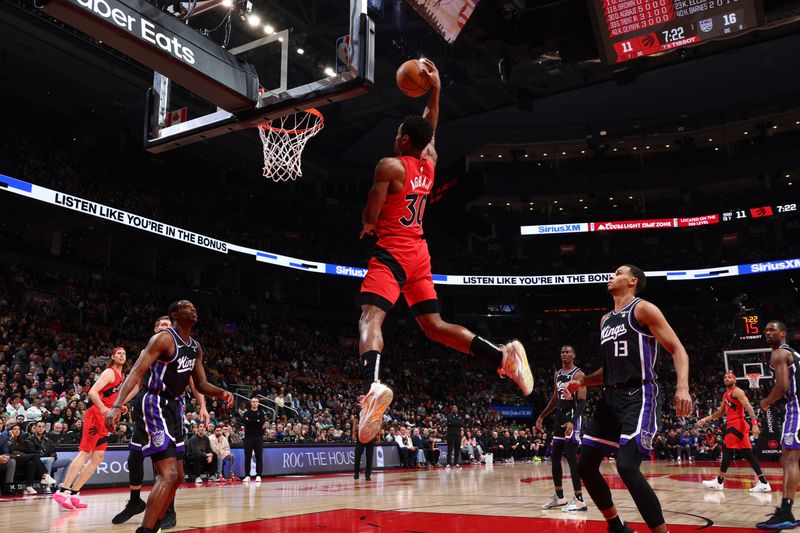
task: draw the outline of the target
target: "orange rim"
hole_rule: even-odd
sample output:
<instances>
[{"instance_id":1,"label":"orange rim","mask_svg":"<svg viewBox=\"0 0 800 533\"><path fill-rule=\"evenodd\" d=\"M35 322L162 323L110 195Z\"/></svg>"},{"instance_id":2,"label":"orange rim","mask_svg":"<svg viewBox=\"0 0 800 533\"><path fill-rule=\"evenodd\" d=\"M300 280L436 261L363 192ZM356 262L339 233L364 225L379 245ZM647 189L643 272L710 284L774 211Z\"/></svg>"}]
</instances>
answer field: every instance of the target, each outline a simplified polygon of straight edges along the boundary
<instances>
[{"instance_id":1,"label":"orange rim","mask_svg":"<svg viewBox=\"0 0 800 533\"><path fill-rule=\"evenodd\" d=\"M302 111L315 116L319 118L318 122L313 126L308 128L294 129L289 130L281 128L273 127L271 126L272 120L269 120L257 126L261 129L284 134L293 135L310 132L320 129L324 123L324 117L320 111L315 108L310 108Z\"/></svg>"}]
</instances>

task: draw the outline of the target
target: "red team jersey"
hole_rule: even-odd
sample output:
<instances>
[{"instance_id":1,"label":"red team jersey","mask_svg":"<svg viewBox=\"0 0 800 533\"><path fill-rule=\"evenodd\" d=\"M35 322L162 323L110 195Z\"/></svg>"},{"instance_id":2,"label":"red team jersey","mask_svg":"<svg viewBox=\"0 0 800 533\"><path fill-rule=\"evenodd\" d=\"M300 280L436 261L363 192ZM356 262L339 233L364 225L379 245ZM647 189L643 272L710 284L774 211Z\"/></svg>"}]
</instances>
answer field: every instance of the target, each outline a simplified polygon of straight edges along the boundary
<instances>
[{"instance_id":1,"label":"red team jersey","mask_svg":"<svg viewBox=\"0 0 800 533\"><path fill-rule=\"evenodd\" d=\"M733 394L737 387L734 387L724 393L723 398L723 402L725 406L726 419L727 425L725 433L725 447L733 449L753 448L749 437L750 431L750 427L744 417L744 406L742 402L734 398Z\"/></svg>"},{"instance_id":2,"label":"red team jersey","mask_svg":"<svg viewBox=\"0 0 800 533\"><path fill-rule=\"evenodd\" d=\"M397 193L388 193L374 230L378 240L368 267L368 271L361 288L362 303L375 305L387 311L392 307L402 291L413 314L439 312L435 304L437 297L432 280L430 258L426 242L423 238L423 218L434 181L434 164L430 159L400 156L405 170L405 179L402 190ZM421 302L430 303L416 308L412 307Z\"/></svg>"},{"instance_id":3,"label":"red team jersey","mask_svg":"<svg viewBox=\"0 0 800 533\"><path fill-rule=\"evenodd\" d=\"M427 158L418 159L410 156L399 157L405 167L405 182L401 192L393 194L388 194L379 216L375 229L379 245L388 240L403 239L420 239L423 234L422 223L429 196L432 189L434 180L434 167L432 162Z\"/></svg>"},{"instance_id":4,"label":"red team jersey","mask_svg":"<svg viewBox=\"0 0 800 533\"><path fill-rule=\"evenodd\" d=\"M98 407L93 404L86 412L84 416L83 431L79 450L89 452L106 449L109 431L105 428L104 418ZM111 366L115 378L99 392L100 399L106 408L110 408L117 399L120 387L125 377Z\"/></svg>"}]
</instances>

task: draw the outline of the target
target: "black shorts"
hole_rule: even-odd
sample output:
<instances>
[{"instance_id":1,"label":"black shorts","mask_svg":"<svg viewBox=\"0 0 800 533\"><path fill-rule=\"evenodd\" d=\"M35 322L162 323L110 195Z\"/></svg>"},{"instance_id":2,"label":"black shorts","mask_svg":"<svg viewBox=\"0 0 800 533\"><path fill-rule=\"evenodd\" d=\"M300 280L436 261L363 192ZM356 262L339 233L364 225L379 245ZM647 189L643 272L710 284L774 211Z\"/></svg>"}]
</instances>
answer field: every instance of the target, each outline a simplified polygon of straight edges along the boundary
<instances>
[{"instance_id":1,"label":"black shorts","mask_svg":"<svg viewBox=\"0 0 800 533\"><path fill-rule=\"evenodd\" d=\"M639 452L649 458L652 451L652 442L657 432L661 413L660 391L657 383L645 383L640 386L623 388L604 388L602 398L596 407L593 417L586 427L582 442L583 445L594 447L612 453L632 440L636 441Z\"/></svg>"},{"instance_id":2,"label":"black shorts","mask_svg":"<svg viewBox=\"0 0 800 533\"><path fill-rule=\"evenodd\" d=\"M554 441L559 441L572 442L577 444L581 444L582 417L579 417L573 429L573 435L569 438L565 438L565 429L563 425L573 420L574 413L574 409L557 409L553 412L554 418L552 433Z\"/></svg>"},{"instance_id":3,"label":"black shorts","mask_svg":"<svg viewBox=\"0 0 800 533\"><path fill-rule=\"evenodd\" d=\"M181 399L166 396L143 391L135 398L132 409L133 425L133 431L131 441L131 447L141 451L145 457L153 456L154 461L169 457L182 457L184 452L183 404Z\"/></svg>"}]
</instances>

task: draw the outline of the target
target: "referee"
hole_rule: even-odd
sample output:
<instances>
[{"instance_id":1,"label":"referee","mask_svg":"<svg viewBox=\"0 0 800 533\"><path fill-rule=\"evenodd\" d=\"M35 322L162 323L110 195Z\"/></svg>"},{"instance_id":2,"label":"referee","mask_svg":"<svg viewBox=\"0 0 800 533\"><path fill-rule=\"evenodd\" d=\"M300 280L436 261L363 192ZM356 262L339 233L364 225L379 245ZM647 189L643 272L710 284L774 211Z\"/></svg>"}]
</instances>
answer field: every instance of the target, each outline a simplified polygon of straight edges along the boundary
<instances>
[{"instance_id":1,"label":"referee","mask_svg":"<svg viewBox=\"0 0 800 533\"><path fill-rule=\"evenodd\" d=\"M259 397L253 396L250 401L250 409L243 414L243 422L245 430L244 443L244 474L243 481L248 483L251 479L250 475L251 465L251 456L255 451L256 469L256 475L252 477L256 483L260 483L263 463L263 442L264 426L266 422L266 418L263 412L259 408Z\"/></svg>"}]
</instances>

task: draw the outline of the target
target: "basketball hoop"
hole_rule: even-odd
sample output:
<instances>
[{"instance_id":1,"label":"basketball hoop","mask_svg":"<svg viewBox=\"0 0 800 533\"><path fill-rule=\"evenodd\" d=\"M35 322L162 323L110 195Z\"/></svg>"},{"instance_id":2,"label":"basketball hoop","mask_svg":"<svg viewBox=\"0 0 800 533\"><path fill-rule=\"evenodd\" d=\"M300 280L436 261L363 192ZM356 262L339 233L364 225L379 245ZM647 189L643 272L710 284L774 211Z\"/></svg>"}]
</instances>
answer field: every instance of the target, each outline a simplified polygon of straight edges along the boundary
<instances>
[{"instance_id":1,"label":"basketball hoop","mask_svg":"<svg viewBox=\"0 0 800 533\"><path fill-rule=\"evenodd\" d=\"M760 383L761 373L749 373L744 376L748 380L750 389L760 389Z\"/></svg>"},{"instance_id":2,"label":"basketball hoop","mask_svg":"<svg viewBox=\"0 0 800 533\"><path fill-rule=\"evenodd\" d=\"M301 158L306 142L324 127L324 116L316 109L310 109L265 122L257 127L263 145L264 161L263 176L278 182L293 180L302 175Z\"/></svg>"}]
</instances>

